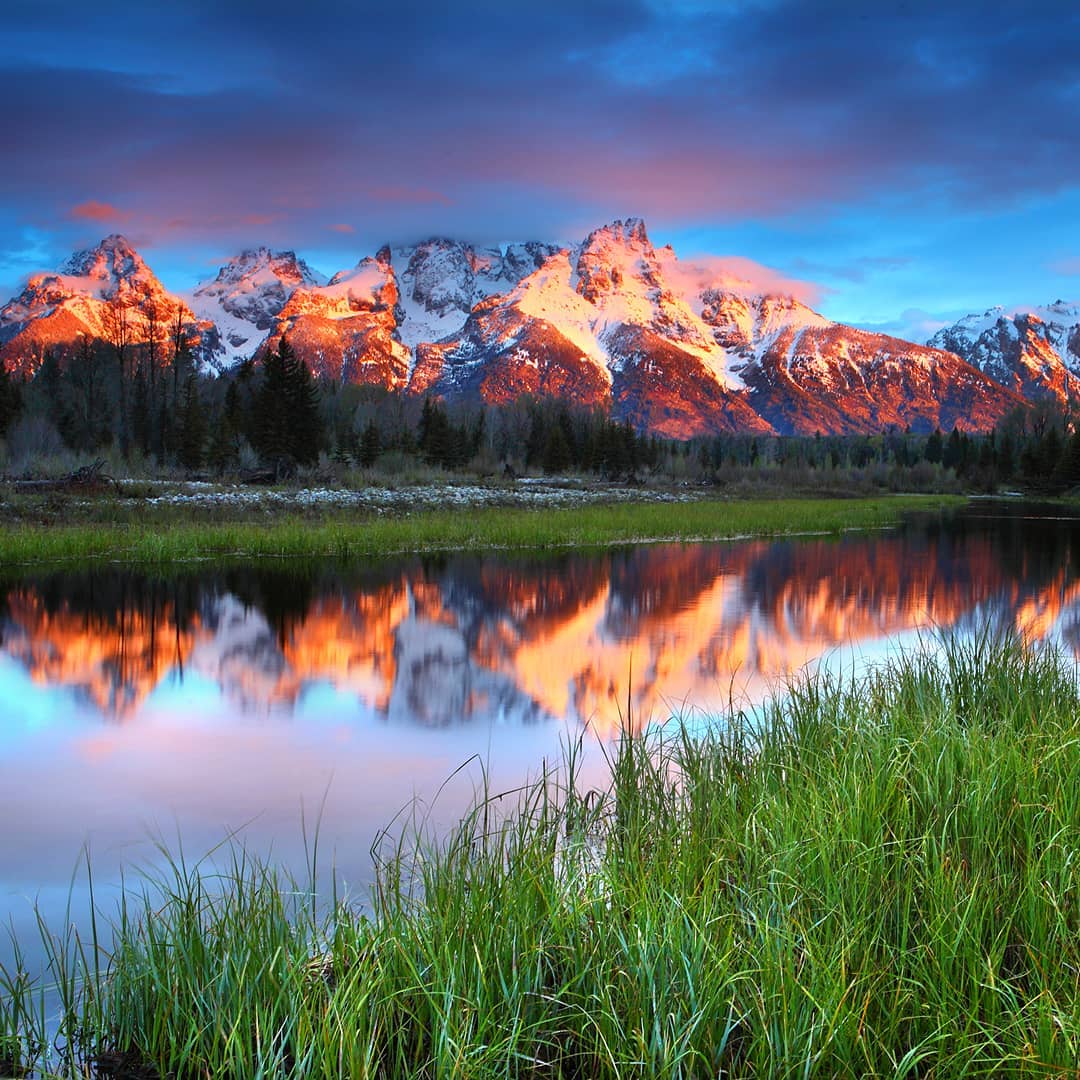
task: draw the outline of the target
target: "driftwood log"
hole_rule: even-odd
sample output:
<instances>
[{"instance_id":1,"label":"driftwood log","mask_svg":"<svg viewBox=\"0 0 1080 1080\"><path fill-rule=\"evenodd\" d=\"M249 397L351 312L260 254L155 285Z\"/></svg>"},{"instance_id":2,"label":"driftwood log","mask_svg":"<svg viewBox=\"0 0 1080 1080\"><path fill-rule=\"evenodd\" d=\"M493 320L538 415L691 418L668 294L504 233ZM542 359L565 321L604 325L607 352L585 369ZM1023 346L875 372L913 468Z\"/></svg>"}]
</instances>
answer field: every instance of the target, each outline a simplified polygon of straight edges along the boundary
<instances>
[{"instance_id":1,"label":"driftwood log","mask_svg":"<svg viewBox=\"0 0 1080 1080\"><path fill-rule=\"evenodd\" d=\"M240 470L240 481L245 484L277 484L295 479L297 472L297 461L289 455L283 455L271 460L263 466L259 468Z\"/></svg>"},{"instance_id":2,"label":"driftwood log","mask_svg":"<svg viewBox=\"0 0 1080 1080\"><path fill-rule=\"evenodd\" d=\"M278 482L277 472L271 468L263 469L242 469L239 476L241 482L245 484L274 484Z\"/></svg>"},{"instance_id":3,"label":"driftwood log","mask_svg":"<svg viewBox=\"0 0 1080 1080\"><path fill-rule=\"evenodd\" d=\"M99 459L91 464L83 466L62 477L49 479L25 480L17 480L12 483L16 492L21 493L74 492L81 493L91 493L100 492L110 486L119 493L119 483L104 471L105 459Z\"/></svg>"}]
</instances>

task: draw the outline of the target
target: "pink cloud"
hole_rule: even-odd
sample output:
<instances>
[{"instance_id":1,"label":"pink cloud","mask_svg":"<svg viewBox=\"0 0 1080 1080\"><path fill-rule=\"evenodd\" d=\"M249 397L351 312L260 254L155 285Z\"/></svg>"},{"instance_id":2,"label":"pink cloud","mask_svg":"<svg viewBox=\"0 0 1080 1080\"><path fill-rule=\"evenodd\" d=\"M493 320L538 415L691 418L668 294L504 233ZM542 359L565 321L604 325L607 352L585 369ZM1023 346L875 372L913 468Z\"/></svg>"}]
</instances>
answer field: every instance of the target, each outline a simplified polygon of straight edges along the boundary
<instances>
[{"instance_id":1,"label":"pink cloud","mask_svg":"<svg viewBox=\"0 0 1080 1080\"><path fill-rule=\"evenodd\" d=\"M354 226L346 223L335 223L328 226L329 229L336 232L344 234L353 234L355 230Z\"/></svg>"},{"instance_id":2,"label":"pink cloud","mask_svg":"<svg viewBox=\"0 0 1080 1080\"><path fill-rule=\"evenodd\" d=\"M683 261L671 256L665 268L665 276L670 280L678 282L682 289L695 295L708 288L718 288L747 295L774 294L790 296L803 304L817 305L830 290L818 283L790 277L775 269L741 256L695 256Z\"/></svg>"},{"instance_id":3,"label":"pink cloud","mask_svg":"<svg viewBox=\"0 0 1080 1080\"><path fill-rule=\"evenodd\" d=\"M224 214L209 214L202 216L188 216L163 218L157 226L167 231L196 232L211 230L218 232L233 228L263 227L275 225L283 220L282 215L272 214L250 213L234 217ZM153 224L148 216L147 222Z\"/></svg>"},{"instance_id":4,"label":"pink cloud","mask_svg":"<svg viewBox=\"0 0 1080 1080\"><path fill-rule=\"evenodd\" d=\"M1054 272L1065 275L1080 275L1080 256L1072 256L1063 258L1051 263L1049 268Z\"/></svg>"},{"instance_id":5,"label":"pink cloud","mask_svg":"<svg viewBox=\"0 0 1080 1080\"><path fill-rule=\"evenodd\" d=\"M109 203L96 200L89 200L73 207L70 212L70 216L75 220L96 222L100 223L121 222L126 220L130 217L129 213L120 209Z\"/></svg>"}]
</instances>

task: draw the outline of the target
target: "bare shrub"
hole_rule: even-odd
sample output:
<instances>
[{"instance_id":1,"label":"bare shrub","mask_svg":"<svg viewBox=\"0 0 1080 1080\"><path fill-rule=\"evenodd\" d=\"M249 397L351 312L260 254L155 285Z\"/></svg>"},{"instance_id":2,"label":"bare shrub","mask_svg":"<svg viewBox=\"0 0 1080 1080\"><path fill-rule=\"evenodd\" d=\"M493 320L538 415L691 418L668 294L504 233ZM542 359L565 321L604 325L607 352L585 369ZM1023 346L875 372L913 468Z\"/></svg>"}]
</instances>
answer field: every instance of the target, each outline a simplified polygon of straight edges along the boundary
<instances>
[{"instance_id":1,"label":"bare shrub","mask_svg":"<svg viewBox=\"0 0 1080 1080\"><path fill-rule=\"evenodd\" d=\"M11 471L15 475L59 476L73 470L77 463L76 455L67 449L59 432L52 422L41 416L22 416L7 432L7 454Z\"/></svg>"}]
</instances>

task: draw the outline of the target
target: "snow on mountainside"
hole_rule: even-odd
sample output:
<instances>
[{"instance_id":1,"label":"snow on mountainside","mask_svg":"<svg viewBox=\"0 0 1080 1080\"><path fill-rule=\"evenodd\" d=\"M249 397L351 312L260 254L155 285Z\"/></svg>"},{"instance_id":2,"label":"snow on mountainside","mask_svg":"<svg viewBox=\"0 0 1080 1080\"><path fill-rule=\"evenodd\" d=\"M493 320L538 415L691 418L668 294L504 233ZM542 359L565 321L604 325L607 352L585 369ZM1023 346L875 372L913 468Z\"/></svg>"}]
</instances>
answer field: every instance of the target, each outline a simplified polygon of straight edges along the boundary
<instances>
[{"instance_id":1,"label":"snow on mountainside","mask_svg":"<svg viewBox=\"0 0 1080 1080\"><path fill-rule=\"evenodd\" d=\"M1023 399L1050 390L1065 395L1071 365L1080 373L1080 311L1061 303L1021 317L992 313L944 331L927 347L833 323L793 297L755 287L731 266L681 262L670 247L653 248L642 220L633 218L596 229L577 245L560 247L536 242L484 248L440 237L409 247L386 247L326 281L293 253L259 248L243 252L185 298L169 294L123 237L114 236L70 259L57 273L36 275L0 313L0 359L15 371L32 373L49 348L72 354L81 335L108 338L108 313L119 297L129 312L132 344L146 341L148 312L155 310L162 329L181 317L203 369L223 372L247 356L259 357L284 334L317 375L340 382L364 383L465 401L508 402L525 392L606 408L639 428L671 437L727 432L874 432L893 425L921 430L988 427Z\"/></svg>"},{"instance_id":2,"label":"snow on mountainside","mask_svg":"<svg viewBox=\"0 0 1080 1080\"><path fill-rule=\"evenodd\" d=\"M748 294L723 283L701 290L703 318L711 324L717 341L746 360L740 371L754 409L778 431L808 434L816 432L849 433L878 431L894 426L927 432L937 427L988 428L1019 399L954 355L881 334L874 334L830 321L791 297Z\"/></svg>"},{"instance_id":3,"label":"snow on mountainside","mask_svg":"<svg viewBox=\"0 0 1080 1080\"><path fill-rule=\"evenodd\" d=\"M616 416L663 435L680 437L729 431L792 432L873 432L894 425L928 431L938 426L987 427L1020 400L954 355L836 324L790 297L757 294L744 282L679 263L671 248L653 249L642 221L630 218L596 230L577 248L561 250L504 296L476 306L461 333L437 343L419 345L411 390L500 402L523 392L573 395L589 403L610 405Z\"/></svg>"},{"instance_id":4,"label":"snow on mountainside","mask_svg":"<svg viewBox=\"0 0 1080 1080\"><path fill-rule=\"evenodd\" d=\"M490 296L507 291L536 269L557 250L556 246L533 242L509 245L505 248L476 248L457 241L437 238L412 247L395 248L391 253L392 270L399 285L398 338L413 351L420 342L434 342L460 330L475 305Z\"/></svg>"},{"instance_id":5,"label":"snow on mountainside","mask_svg":"<svg viewBox=\"0 0 1080 1080\"><path fill-rule=\"evenodd\" d=\"M534 243L485 250L447 239L434 239L418 245L394 249L384 247L373 257L364 258L351 270L338 273L324 287L298 287L279 314L272 337L274 341L284 332L318 374L343 381L377 383L401 389L410 381L417 346L459 332L476 304L515 285L520 277L533 271L555 248Z\"/></svg>"},{"instance_id":6,"label":"snow on mountainside","mask_svg":"<svg viewBox=\"0 0 1080 1080\"><path fill-rule=\"evenodd\" d=\"M132 341L146 340L151 313L161 339L167 336L179 313L195 348L200 347L200 333L212 329L207 325L200 327L183 299L168 292L124 236L110 235L95 247L75 253L57 272L32 275L23 291L0 310L0 361L18 373L33 374L49 350L72 353L82 337L109 339L110 311L122 304Z\"/></svg>"},{"instance_id":7,"label":"snow on mountainside","mask_svg":"<svg viewBox=\"0 0 1080 1080\"><path fill-rule=\"evenodd\" d=\"M669 248L659 253L651 246L643 221L630 218L593 231L580 246L558 250L506 295L477 306L460 334L437 344L419 345L412 389L456 397L478 396L485 401L505 401L523 392L571 396L586 403L611 406L617 415L662 434L675 436L717 430L770 430L737 393L743 386L732 357L713 337L709 325L665 279L664 268L675 259Z\"/></svg>"},{"instance_id":8,"label":"snow on mountainside","mask_svg":"<svg viewBox=\"0 0 1080 1080\"><path fill-rule=\"evenodd\" d=\"M326 280L291 251L273 251L265 247L245 251L222 266L214 279L201 283L185 298L199 319L214 324L214 332L206 336L203 349L204 360L216 370L222 371L255 354L272 328L276 317L296 288L321 285Z\"/></svg>"},{"instance_id":9,"label":"snow on mountainside","mask_svg":"<svg viewBox=\"0 0 1080 1080\"><path fill-rule=\"evenodd\" d=\"M932 336L929 344L958 354L995 380L1029 398L1054 397L1062 401L1076 398L1080 392L1080 302L1069 303L1059 300L1050 305L1007 312L1001 307L992 308L981 315L969 315Z\"/></svg>"},{"instance_id":10,"label":"snow on mountainside","mask_svg":"<svg viewBox=\"0 0 1080 1080\"><path fill-rule=\"evenodd\" d=\"M382 248L375 257L363 258L352 270L339 272L325 286L297 287L278 315L267 344L274 347L284 333L298 354L305 359L316 375L339 382L380 384L393 389L404 389L408 376L410 355L408 349L396 338L398 291L388 248Z\"/></svg>"}]
</instances>

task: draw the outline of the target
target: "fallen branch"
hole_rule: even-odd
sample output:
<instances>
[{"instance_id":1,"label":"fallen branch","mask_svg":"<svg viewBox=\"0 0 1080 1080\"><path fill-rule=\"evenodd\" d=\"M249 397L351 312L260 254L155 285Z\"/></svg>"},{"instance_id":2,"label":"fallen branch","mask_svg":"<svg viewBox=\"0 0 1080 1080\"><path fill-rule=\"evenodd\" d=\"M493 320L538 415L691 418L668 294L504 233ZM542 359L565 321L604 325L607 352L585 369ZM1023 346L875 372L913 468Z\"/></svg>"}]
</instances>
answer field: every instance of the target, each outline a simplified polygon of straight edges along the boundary
<instances>
[{"instance_id":1,"label":"fallen branch","mask_svg":"<svg viewBox=\"0 0 1080 1080\"><path fill-rule=\"evenodd\" d=\"M105 464L104 459L99 459L91 464L85 465L62 477L49 479L17 480L12 483L17 493L75 492L82 493L100 492L110 485L119 493L119 484L114 478L103 471Z\"/></svg>"}]
</instances>

